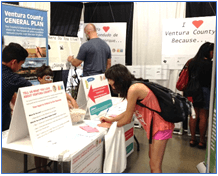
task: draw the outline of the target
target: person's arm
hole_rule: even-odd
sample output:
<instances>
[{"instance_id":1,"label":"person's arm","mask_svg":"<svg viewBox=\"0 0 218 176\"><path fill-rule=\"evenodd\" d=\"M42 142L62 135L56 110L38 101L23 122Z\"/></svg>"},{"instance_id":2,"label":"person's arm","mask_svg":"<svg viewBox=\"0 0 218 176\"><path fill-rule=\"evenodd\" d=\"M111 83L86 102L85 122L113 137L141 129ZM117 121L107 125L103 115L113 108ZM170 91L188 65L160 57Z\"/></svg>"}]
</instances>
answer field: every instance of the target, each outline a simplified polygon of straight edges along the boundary
<instances>
[{"instance_id":1,"label":"person's arm","mask_svg":"<svg viewBox=\"0 0 218 176\"><path fill-rule=\"evenodd\" d=\"M127 107L125 112L124 113L124 117L119 120L118 119L117 127L120 127L125 125L131 123L131 122L133 115L133 114L135 110L136 102L139 96L138 93L139 95L138 87L135 85L133 85L133 87L132 85L128 91L127 98ZM131 101L128 101L129 100Z\"/></svg>"},{"instance_id":2,"label":"person's arm","mask_svg":"<svg viewBox=\"0 0 218 176\"><path fill-rule=\"evenodd\" d=\"M66 95L68 103L69 108L78 108L78 105L74 99L67 93L66 94Z\"/></svg>"},{"instance_id":3,"label":"person's arm","mask_svg":"<svg viewBox=\"0 0 218 176\"><path fill-rule=\"evenodd\" d=\"M101 117L100 119L102 123L97 125L100 127L110 128L112 122L118 121L117 122L117 127L120 127L125 125L129 123L131 123L131 121L134 111L136 103L136 101L138 97L136 94L137 92L131 88L132 89L129 89L127 97L127 106L126 111L119 115L115 117L110 119L105 117ZM128 101L128 99L130 100L132 101Z\"/></svg>"},{"instance_id":4,"label":"person's arm","mask_svg":"<svg viewBox=\"0 0 218 176\"><path fill-rule=\"evenodd\" d=\"M17 97L17 93L15 92L11 100L11 102L14 106L15 105L16 97Z\"/></svg>"},{"instance_id":5,"label":"person's arm","mask_svg":"<svg viewBox=\"0 0 218 176\"><path fill-rule=\"evenodd\" d=\"M108 59L107 60L107 65L106 70L110 68L111 66L111 58L110 58Z\"/></svg>"},{"instance_id":6,"label":"person's arm","mask_svg":"<svg viewBox=\"0 0 218 176\"><path fill-rule=\"evenodd\" d=\"M10 102L10 107L12 112L13 112L14 106L16 101L17 93L15 92Z\"/></svg>"},{"instance_id":7,"label":"person's arm","mask_svg":"<svg viewBox=\"0 0 218 176\"><path fill-rule=\"evenodd\" d=\"M104 117L105 116L100 117L100 121L102 122L106 122L111 123L117 121L118 121L125 116L125 112L122 113L112 118Z\"/></svg>"},{"instance_id":8,"label":"person's arm","mask_svg":"<svg viewBox=\"0 0 218 176\"><path fill-rule=\"evenodd\" d=\"M141 84L134 84L129 88L127 96L127 102L127 107L125 112L117 116L111 121L110 122L118 121L117 126L120 127L125 125L129 123L131 123L132 118L135 108L137 99L144 99L144 97L146 97L148 92L148 88L145 88L145 86ZM102 123L97 126L109 128L107 127L110 126L110 124L106 123ZM107 119L104 121L109 122ZM128 101L128 100L132 100L130 101Z\"/></svg>"},{"instance_id":9,"label":"person's arm","mask_svg":"<svg viewBox=\"0 0 218 176\"><path fill-rule=\"evenodd\" d=\"M74 56L69 56L67 60L73 65L73 66L78 67L83 61L73 57Z\"/></svg>"}]
</instances>

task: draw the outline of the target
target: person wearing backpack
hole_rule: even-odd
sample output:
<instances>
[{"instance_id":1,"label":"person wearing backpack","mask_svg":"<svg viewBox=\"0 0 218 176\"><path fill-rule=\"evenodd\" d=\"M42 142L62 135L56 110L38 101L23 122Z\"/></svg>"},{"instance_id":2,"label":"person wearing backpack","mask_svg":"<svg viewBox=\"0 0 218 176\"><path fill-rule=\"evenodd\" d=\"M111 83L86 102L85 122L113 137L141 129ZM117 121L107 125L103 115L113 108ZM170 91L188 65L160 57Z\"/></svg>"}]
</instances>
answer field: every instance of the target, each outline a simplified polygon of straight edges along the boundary
<instances>
[{"instance_id":1,"label":"person wearing backpack","mask_svg":"<svg viewBox=\"0 0 218 176\"><path fill-rule=\"evenodd\" d=\"M102 123L97 126L110 128L112 122L117 121L117 126L120 127L132 122L133 112L142 125L144 129L147 133L147 137L148 139L152 138L152 142L149 146L149 156L150 160L149 164L150 164L151 173L162 173L162 163L166 146L168 139L172 138L173 128L174 130L174 124L170 122L165 121L159 114L147 108L145 108L137 104L137 99L143 104L150 108L160 112L161 110L157 99L153 92L143 83L137 83L137 82L133 84L133 81L137 80L129 71L125 66L120 64L116 64L109 68L105 73L105 77L107 78L110 85L113 91L120 94L120 96L127 99L127 107L125 112L113 118L109 118L103 117L100 118L101 122Z\"/></svg>"},{"instance_id":2,"label":"person wearing backpack","mask_svg":"<svg viewBox=\"0 0 218 176\"><path fill-rule=\"evenodd\" d=\"M210 92L211 82L212 67L212 63L214 44L209 42L207 42L200 46L200 47L197 53L193 59L190 62L188 67L189 77L188 85L184 91L184 96L189 98L193 103L196 115L196 118L191 117L189 121L190 130L191 134L190 147L194 147L198 145L198 148L203 149L207 148L206 147L206 141L205 137L207 129L208 120L209 112ZM197 122L199 118L199 125L200 141L199 144L196 140L196 135L195 137Z\"/></svg>"}]
</instances>

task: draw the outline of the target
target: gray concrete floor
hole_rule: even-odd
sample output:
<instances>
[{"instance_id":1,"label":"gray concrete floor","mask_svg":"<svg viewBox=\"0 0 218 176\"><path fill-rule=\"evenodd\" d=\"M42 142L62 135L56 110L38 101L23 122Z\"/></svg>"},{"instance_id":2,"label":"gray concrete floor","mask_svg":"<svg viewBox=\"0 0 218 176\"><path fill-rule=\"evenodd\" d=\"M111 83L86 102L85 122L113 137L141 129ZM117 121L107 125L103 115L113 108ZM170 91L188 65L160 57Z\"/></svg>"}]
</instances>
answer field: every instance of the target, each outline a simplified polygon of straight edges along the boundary
<instances>
[{"instance_id":1,"label":"gray concrete floor","mask_svg":"<svg viewBox=\"0 0 218 176\"><path fill-rule=\"evenodd\" d=\"M196 167L199 163L205 160L205 158L206 150L199 149L196 147L190 147L189 144L190 137L186 134L181 135L175 134L173 134L173 138L168 141L163 161L162 168L163 173L199 173ZM142 129L135 128L134 132L136 137L139 142L140 147L140 151L137 151L137 146L135 141L134 144L134 151L127 159L127 167L124 173L150 173L149 164L149 160L148 153L149 145L148 141L146 137L146 132L141 128Z\"/></svg>"}]
</instances>

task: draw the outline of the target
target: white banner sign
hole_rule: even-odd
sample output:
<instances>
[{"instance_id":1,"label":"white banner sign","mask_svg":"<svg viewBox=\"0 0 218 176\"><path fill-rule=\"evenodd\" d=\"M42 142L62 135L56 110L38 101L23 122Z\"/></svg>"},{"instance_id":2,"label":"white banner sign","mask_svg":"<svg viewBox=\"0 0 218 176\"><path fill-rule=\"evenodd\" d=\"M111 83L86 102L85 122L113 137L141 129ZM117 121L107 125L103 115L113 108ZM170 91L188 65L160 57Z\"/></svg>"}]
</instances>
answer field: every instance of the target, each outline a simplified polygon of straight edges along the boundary
<instances>
[{"instance_id":1,"label":"white banner sign","mask_svg":"<svg viewBox=\"0 0 218 176\"><path fill-rule=\"evenodd\" d=\"M164 20L163 24L162 53L162 64L166 64L169 65L169 69L181 69L184 65L189 59L194 57L198 51L201 45L205 43L205 42L209 42L213 43L216 35L216 16L212 17L203 17L195 18L173 19L168 19Z\"/></svg>"}]
</instances>

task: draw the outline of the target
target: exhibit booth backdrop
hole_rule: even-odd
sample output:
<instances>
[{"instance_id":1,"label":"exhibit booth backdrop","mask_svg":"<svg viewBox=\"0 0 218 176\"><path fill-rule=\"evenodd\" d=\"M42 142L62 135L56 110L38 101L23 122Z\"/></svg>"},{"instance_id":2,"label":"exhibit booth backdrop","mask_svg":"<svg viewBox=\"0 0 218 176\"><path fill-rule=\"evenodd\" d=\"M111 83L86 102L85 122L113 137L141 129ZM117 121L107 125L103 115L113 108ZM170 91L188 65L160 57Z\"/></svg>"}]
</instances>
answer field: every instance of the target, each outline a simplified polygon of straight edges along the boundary
<instances>
[{"instance_id":1,"label":"exhibit booth backdrop","mask_svg":"<svg viewBox=\"0 0 218 176\"><path fill-rule=\"evenodd\" d=\"M127 22L126 55L126 65L161 65L162 39L162 35L160 31L162 31L162 23L163 19L180 18L191 17L204 16L208 16L215 15L216 10L213 1L212 3L200 2L158 2L138 2L118 3L101 2L97 3L85 3L84 18L81 14L81 21L90 22ZM159 83L175 91L176 91L175 85L177 80L179 71L177 70L171 70L169 74L169 81L162 81L158 80L158 84ZM42 8L48 10L49 15L51 11L49 2L23 2L19 4L21 5L38 8ZM50 29L50 22L48 19L48 29ZM62 75L59 76L61 79Z\"/></svg>"},{"instance_id":2,"label":"exhibit booth backdrop","mask_svg":"<svg viewBox=\"0 0 218 176\"><path fill-rule=\"evenodd\" d=\"M192 2L193 6L189 6L191 2L134 2L134 10L132 10L134 19L133 22L132 51L132 65L138 65L142 64L151 65L159 65L161 61L161 53L162 37L160 37L162 28L161 27L163 19L176 18L194 17L199 16L207 16L216 15L216 9L214 9L214 2L211 7L210 3L202 2ZM19 5L28 7L46 10L48 11L48 34L50 31L50 2L19 2ZM169 81L158 81L159 83L175 90L175 84L177 80L179 70L171 70L170 73ZM3 167L3 172L11 171L11 166L9 169L7 165L7 167ZM19 172L18 167L13 167L15 172ZM4 162L8 158L3 156ZM83 16L82 17L81 21L84 21ZM201 8L202 3L204 8ZM207 8L206 8L205 4L207 4ZM17 163L15 160L15 166ZM186 12L189 11L189 14Z\"/></svg>"}]
</instances>

